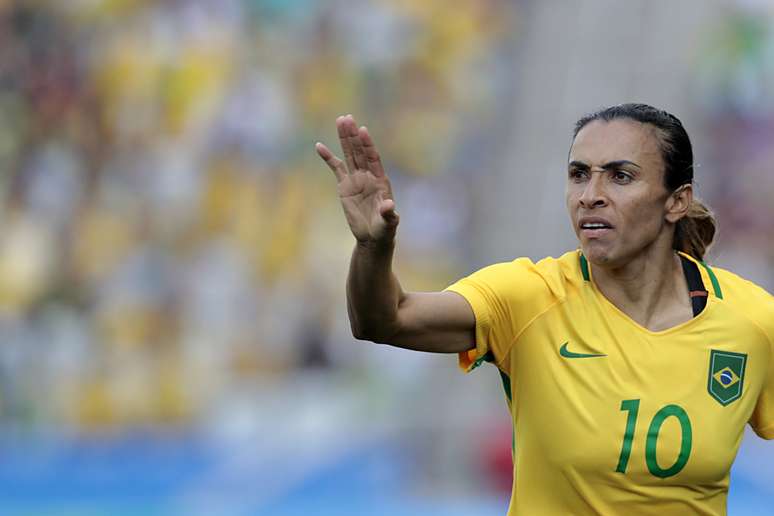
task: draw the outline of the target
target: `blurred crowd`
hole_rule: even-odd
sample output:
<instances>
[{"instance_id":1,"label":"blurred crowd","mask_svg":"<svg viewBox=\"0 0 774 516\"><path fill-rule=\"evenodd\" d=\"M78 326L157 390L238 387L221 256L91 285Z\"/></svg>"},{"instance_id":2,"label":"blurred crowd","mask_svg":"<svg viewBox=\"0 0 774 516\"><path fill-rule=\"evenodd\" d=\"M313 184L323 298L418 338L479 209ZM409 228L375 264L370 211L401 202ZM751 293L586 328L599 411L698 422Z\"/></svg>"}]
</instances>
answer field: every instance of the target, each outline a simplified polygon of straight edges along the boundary
<instances>
[{"instance_id":1,"label":"blurred crowd","mask_svg":"<svg viewBox=\"0 0 774 516\"><path fill-rule=\"evenodd\" d=\"M398 265L402 280L416 290L439 289L466 272L473 203L469 186L482 172L473 157L503 125L513 87L512 54L520 20L519 3L502 0L462 0L451 10L440 0L365 0L360 2L295 0L62 0L0 2L0 294L0 422L13 426L53 425L85 432L144 425L193 425L236 389L251 382L277 382L299 370L347 371L383 365L365 346L353 346L343 303L343 286L352 240L338 206L333 176L314 154L313 143L321 139L336 149L335 116L351 112L370 127L390 170L402 215L413 223L401 228ZM732 258L769 272L774 261L774 241L768 237L774 217L774 181L770 180L774 151L774 22L759 11L732 11L697 53L697 106L704 114L712 149L700 187L720 217L722 249Z\"/></svg>"},{"instance_id":2,"label":"blurred crowd","mask_svg":"<svg viewBox=\"0 0 774 516\"><path fill-rule=\"evenodd\" d=\"M703 131L707 136L707 154L699 159L699 188L708 196L720 222L718 244L715 254L747 276L752 276L770 291L774 291L774 175L774 79L774 5L770 2L740 2L736 5L729 5L721 23L708 29L707 41L698 56L696 71L697 109L701 110L706 126Z\"/></svg>"},{"instance_id":3,"label":"blurred crowd","mask_svg":"<svg viewBox=\"0 0 774 516\"><path fill-rule=\"evenodd\" d=\"M466 150L486 128L496 123L508 88L501 64L512 44L515 8L503 0L465 0L437 15L444 1L372 0L357 2L298 0L65 0L0 2L0 222L0 423L16 427L51 426L83 433L149 425L191 426L222 398L248 381L268 381L307 367L334 370L367 367L369 358L353 348L343 302L343 283L352 242L338 205L334 178L314 154L313 143L320 138L336 149L334 118L348 112L377 126L371 130L388 162L403 212L415 222L401 234L401 275L416 288L440 288L465 270L464 236L469 220Z\"/></svg>"}]
</instances>

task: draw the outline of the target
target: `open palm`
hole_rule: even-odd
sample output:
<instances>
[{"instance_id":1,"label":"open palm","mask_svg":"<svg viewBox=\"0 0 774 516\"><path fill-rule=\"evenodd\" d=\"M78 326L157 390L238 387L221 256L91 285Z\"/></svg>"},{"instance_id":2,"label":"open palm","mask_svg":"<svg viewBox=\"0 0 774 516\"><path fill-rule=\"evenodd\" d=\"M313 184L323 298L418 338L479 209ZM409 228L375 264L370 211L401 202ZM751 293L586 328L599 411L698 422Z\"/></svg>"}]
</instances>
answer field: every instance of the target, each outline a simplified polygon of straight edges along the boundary
<instances>
[{"instance_id":1,"label":"open palm","mask_svg":"<svg viewBox=\"0 0 774 516\"><path fill-rule=\"evenodd\" d=\"M378 153L366 127L358 127L352 115L337 117L336 124L345 161L338 158L322 142L316 145L317 152L335 174L338 184L338 193L347 221L354 236L360 243L386 243L393 240L398 221L390 183L385 173Z\"/></svg>"}]
</instances>

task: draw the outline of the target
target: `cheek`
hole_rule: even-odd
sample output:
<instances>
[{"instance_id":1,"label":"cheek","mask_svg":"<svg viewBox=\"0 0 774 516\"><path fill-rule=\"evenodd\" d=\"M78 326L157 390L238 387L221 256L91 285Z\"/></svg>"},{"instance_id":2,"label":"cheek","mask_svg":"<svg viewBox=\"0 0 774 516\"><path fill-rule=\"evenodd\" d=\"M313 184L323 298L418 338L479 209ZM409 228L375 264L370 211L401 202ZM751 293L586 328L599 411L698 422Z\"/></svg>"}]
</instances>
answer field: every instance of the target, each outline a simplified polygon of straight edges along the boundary
<instances>
[{"instance_id":1,"label":"cheek","mask_svg":"<svg viewBox=\"0 0 774 516\"><path fill-rule=\"evenodd\" d=\"M565 189L565 203L566 207L572 216L575 210L574 209L578 204L578 198L579 196L575 190L568 185Z\"/></svg>"},{"instance_id":2,"label":"cheek","mask_svg":"<svg viewBox=\"0 0 774 516\"><path fill-rule=\"evenodd\" d=\"M626 209L627 217L627 226L628 232L639 237L649 237L657 235L663 227L664 218L663 205L659 202L651 201L634 203Z\"/></svg>"},{"instance_id":3,"label":"cheek","mask_svg":"<svg viewBox=\"0 0 774 516\"><path fill-rule=\"evenodd\" d=\"M565 196L565 205L570 219L575 227L575 220L577 216L577 210L574 208L577 204L574 199L570 192L568 191Z\"/></svg>"}]
</instances>

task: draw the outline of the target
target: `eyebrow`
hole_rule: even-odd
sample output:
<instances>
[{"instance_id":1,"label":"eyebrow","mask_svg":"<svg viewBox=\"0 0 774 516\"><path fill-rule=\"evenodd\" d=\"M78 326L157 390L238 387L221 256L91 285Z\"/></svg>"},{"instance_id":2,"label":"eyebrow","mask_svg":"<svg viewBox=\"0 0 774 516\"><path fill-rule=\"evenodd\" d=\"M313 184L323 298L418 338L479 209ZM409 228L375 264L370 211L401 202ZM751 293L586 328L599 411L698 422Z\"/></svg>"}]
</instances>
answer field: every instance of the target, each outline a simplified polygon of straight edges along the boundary
<instances>
[{"instance_id":1,"label":"eyebrow","mask_svg":"<svg viewBox=\"0 0 774 516\"><path fill-rule=\"evenodd\" d=\"M618 168L624 165L631 165L637 168L642 168L637 164L628 160L615 160L607 163L601 166L602 169L607 170ZM591 168L589 165L581 161L574 161L569 162L568 168L576 168L584 170L587 170Z\"/></svg>"}]
</instances>

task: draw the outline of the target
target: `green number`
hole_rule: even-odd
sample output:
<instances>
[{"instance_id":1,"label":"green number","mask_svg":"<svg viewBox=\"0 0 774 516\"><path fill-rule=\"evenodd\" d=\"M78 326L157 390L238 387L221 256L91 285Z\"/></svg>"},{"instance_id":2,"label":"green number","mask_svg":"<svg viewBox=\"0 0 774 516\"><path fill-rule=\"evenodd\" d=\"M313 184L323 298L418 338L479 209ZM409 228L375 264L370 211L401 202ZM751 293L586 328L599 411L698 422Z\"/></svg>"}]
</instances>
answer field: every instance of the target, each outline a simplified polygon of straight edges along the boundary
<instances>
[{"instance_id":1,"label":"green number","mask_svg":"<svg viewBox=\"0 0 774 516\"><path fill-rule=\"evenodd\" d=\"M666 478L677 474L684 468L689 459L692 447L692 429L689 417L684 409L677 405L672 404L663 407L655 414L649 426L646 440L645 453L646 462L648 469L652 475L662 478ZM666 419L671 416L677 417L681 427L681 443L679 455L674 464L665 469L660 467L657 461L657 443L661 427ZM640 399L622 401L620 411L629 411L623 441L616 472L625 473L631 452L638 414Z\"/></svg>"},{"instance_id":2,"label":"green number","mask_svg":"<svg viewBox=\"0 0 774 516\"><path fill-rule=\"evenodd\" d=\"M670 477L678 473L684 468L688 461L692 446L692 430L690 420L687 414L683 408L677 405L667 405L657 412L652 420L648 430L646 444L646 464L652 475L662 478ZM676 416L681 426L681 442L680 451L677 459L673 465L663 470L658 464L656 454L656 449L659 432L664 421L671 416Z\"/></svg>"},{"instance_id":3,"label":"green number","mask_svg":"<svg viewBox=\"0 0 774 516\"><path fill-rule=\"evenodd\" d=\"M635 430L639 407L640 399L633 400L623 400L621 404L621 411L625 410L629 411L620 455L618 465L616 469L617 472L625 473L631 452L633 439Z\"/></svg>"}]
</instances>

